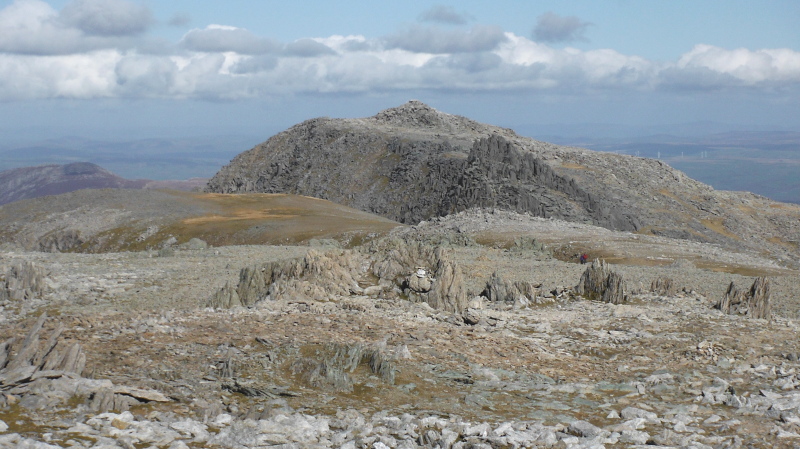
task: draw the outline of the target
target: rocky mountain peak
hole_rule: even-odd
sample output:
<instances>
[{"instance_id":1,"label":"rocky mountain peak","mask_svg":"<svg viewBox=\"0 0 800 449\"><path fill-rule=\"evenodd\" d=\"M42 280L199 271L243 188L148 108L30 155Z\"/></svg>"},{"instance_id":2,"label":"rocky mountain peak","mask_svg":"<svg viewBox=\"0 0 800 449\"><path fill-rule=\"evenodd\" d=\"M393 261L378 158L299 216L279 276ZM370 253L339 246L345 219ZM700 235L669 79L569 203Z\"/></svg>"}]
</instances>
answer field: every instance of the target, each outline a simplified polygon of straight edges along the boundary
<instances>
[{"instance_id":1,"label":"rocky mountain peak","mask_svg":"<svg viewBox=\"0 0 800 449\"><path fill-rule=\"evenodd\" d=\"M442 112L418 100L411 100L402 105L384 110L370 118L381 124L412 129L429 129L436 128L442 131L447 131L454 132L483 126L479 123L464 117L453 115Z\"/></svg>"},{"instance_id":2,"label":"rocky mountain peak","mask_svg":"<svg viewBox=\"0 0 800 449\"><path fill-rule=\"evenodd\" d=\"M614 230L644 233L738 247L767 248L784 260L793 260L800 231L794 208L784 205L769 206L766 199L736 193L715 191L709 186L694 181L660 161L559 146L516 135L509 130L439 111L419 101L410 101L367 118L315 120L293 127L235 158L209 181L206 191L220 193L288 193L317 197L410 224L475 208L492 208L599 226ZM771 212L769 217L748 212L763 207Z\"/></svg>"}]
</instances>

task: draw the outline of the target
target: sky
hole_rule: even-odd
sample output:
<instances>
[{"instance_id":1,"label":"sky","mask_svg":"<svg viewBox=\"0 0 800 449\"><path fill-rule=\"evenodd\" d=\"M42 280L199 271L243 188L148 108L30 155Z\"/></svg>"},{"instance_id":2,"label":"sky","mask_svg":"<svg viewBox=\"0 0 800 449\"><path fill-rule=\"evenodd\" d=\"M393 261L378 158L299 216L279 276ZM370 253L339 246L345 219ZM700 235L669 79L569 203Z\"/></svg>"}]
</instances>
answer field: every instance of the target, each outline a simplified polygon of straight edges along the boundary
<instances>
[{"instance_id":1,"label":"sky","mask_svg":"<svg viewBox=\"0 0 800 449\"><path fill-rule=\"evenodd\" d=\"M121 138L197 135L261 135L263 139L300 121L315 117L364 117L415 98L443 111L502 126L602 123L645 126L717 121L746 129L800 130L800 2L793 0L678 0L462 1L454 3L417 1L387 2L364 1L128 0L0 0L0 143L70 136Z\"/></svg>"}]
</instances>

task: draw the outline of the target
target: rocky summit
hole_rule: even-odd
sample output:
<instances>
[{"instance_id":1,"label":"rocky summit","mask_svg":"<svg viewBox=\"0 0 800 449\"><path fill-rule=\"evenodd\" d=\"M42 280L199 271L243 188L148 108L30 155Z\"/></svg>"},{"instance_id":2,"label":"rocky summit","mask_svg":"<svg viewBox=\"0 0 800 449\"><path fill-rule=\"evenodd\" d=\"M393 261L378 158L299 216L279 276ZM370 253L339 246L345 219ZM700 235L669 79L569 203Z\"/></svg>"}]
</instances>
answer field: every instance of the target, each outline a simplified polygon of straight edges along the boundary
<instances>
[{"instance_id":1,"label":"rocky summit","mask_svg":"<svg viewBox=\"0 0 800 449\"><path fill-rule=\"evenodd\" d=\"M296 126L237 158L211 181L210 188L235 194L115 189L85 190L0 205L0 448L50 449L325 448L374 449L638 448L791 448L800 446L800 270L796 264L799 208L745 193L718 192L656 161L549 145L412 102L365 119L316 119Z\"/></svg>"},{"instance_id":2,"label":"rocky summit","mask_svg":"<svg viewBox=\"0 0 800 449\"><path fill-rule=\"evenodd\" d=\"M511 130L478 123L470 119L440 112L416 100L367 118L353 119L318 118L296 125L233 159L208 182L208 192L233 193L257 192L301 194L321 198L410 224L476 207L502 209L600 226L605 228L715 243L732 247L740 246L766 251L790 264L800 257L800 207L776 202L750 193L717 191L656 160L555 145L519 136Z\"/></svg>"}]
</instances>

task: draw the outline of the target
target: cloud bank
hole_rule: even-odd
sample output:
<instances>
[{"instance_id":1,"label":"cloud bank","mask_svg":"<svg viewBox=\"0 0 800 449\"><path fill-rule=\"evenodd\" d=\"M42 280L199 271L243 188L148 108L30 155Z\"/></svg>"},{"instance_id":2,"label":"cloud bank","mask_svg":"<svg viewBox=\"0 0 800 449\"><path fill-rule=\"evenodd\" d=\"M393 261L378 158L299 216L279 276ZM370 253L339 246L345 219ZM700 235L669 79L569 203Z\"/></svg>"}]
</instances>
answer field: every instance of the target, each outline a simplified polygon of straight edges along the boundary
<instances>
[{"instance_id":1,"label":"cloud bank","mask_svg":"<svg viewBox=\"0 0 800 449\"><path fill-rule=\"evenodd\" d=\"M650 91L698 91L739 90L773 92L800 86L800 52L789 49L727 49L699 43L674 62L658 62L608 49L584 51L573 48L554 48L546 43L580 39L589 24L573 17L560 17L549 12L538 19L533 40L492 26L476 24L465 29L466 16L446 7L435 7L419 17L432 25L414 25L372 40L359 35L311 37L285 43L234 26L212 25L190 30L177 42L160 42L148 34L154 23L153 15L146 7L123 0L74 0L59 12L40 0L18 0L0 11L0 91L1 101L50 98L190 98L222 100L313 93L359 93L435 89L477 92L516 92L521 90L574 94L599 92ZM440 29L436 23L448 24Z\"/></svg>"}]
</instances>

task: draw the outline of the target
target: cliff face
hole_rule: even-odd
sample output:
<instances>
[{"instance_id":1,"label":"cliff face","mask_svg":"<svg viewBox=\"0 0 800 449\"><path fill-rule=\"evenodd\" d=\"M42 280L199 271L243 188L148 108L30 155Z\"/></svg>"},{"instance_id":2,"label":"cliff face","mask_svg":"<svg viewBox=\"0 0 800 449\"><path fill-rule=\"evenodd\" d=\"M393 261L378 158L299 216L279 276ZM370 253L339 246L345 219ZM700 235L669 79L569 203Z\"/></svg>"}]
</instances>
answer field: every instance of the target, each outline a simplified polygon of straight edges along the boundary
<instances>
[{"instance_id":1,"label":"cliff face","mask_svg":"<svg viewBox=\"0 0 800 449\"><path fill-rule=\"evenodd\" d=\"M323 198L409 224L475 207L499 208L540 216L594 224L614 230L630 231L752 248L762 245L770 252L785 258L797 253L800 240L799 208L747 193L717 191L656 160L558 146L515 135L513 131L443 113L414 100L365 119L314 119L298 124L235 158L209 181L206 191L225 193L265 192L299 194Z\"/></svg>"}]
</instances>

